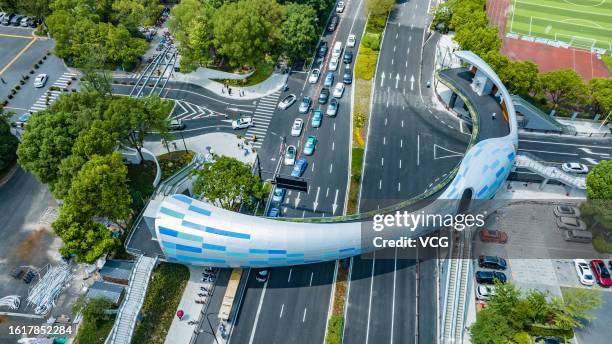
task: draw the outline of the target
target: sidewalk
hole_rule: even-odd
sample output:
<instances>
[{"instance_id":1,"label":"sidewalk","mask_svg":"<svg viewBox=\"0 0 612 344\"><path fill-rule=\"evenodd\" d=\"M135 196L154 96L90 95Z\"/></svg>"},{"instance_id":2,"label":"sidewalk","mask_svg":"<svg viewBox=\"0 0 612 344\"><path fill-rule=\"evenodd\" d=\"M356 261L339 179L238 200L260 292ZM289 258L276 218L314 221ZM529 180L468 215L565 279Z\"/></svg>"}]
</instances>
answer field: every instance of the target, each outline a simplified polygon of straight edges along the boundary
<instances>
[{"instance_id":1,"label":"sidewalk","mask_svg":"<svg viewBox=\"0 0 612 344\"><path fill-rule=\"evenodd\" d=\"M581 199L586 199L586 190L573 190L568 194L566 189L563 185L547 184L541 191L539 188L541 184L539 183L529 182L507 181L505 187L502 187L495 196L495 199L533 200L542 200Z\"/></svg>"}]
</instances>

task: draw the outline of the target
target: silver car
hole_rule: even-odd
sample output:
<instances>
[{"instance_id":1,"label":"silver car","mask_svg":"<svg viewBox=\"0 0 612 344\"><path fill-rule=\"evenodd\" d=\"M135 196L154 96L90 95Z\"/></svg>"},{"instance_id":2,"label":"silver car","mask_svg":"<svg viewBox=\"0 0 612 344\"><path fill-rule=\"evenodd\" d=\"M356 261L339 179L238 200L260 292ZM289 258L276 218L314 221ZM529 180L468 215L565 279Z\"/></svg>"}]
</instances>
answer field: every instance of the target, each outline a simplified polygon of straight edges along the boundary
<instances>
[{"instance_id":1,"label":"silver car","mask_svg":"<svg viewBox=\"0 0 612 344\"><path fill-rule=\"evenodd\" d=\"M557 225L559 229L572 230L581 230L583 231L587 229L586 224L581 220L574 217L563 217L563 216L557 218Z\"/></svg>"},{"instance_id":2,"label":"silver car","mask_svg":"<svg viewBox=\"0 0 612 344\"><path fill-rule=\"evenodd\" d=\"M582 174L586 174L589 170L587 166L583 164L579 163L564 163L562 166L562 170L568 173Z\"/></svg>"},{"instance_id":3,"label":"silver car","mask_svg":"<svg viewBox=\"0 0 612 344\"><path fill-rule=\"evenodd\" d=\"M35 88L43 88L46 83L48 78L47 74L40 74L36 76L36 77L33 84Z\"/></svg>"},{"instance_id":4,"label":"silver car","mask_svg":"<svg viewBox=\"0 0 612 344\"><path fill-rule=\"evenodd\" d=\"M286 97L279 103L278 108L284 110L290 107L295 102L297 98L295 94L291 94Z\"/></svg>"},{"instance_id":5,"label":"silver car","mask_svg":"<svg viewBox=\"0 0 612 344\"><path fill-rule=\"evenodd\" d=\"M553 213L554 211L555 216L560 217L575 217L579 218L580 216L580 212L578 208L573 206L567 205L560 205L555 207Z\"/></svg>"},{"instance_id":6,"label":"silver car","mask_svg":"<svg viewBox=\"0 0 612 344\"><path fill-rule=\"evenodd\" d=\"M295 163L296 155L297 151L295 146L291 145L289 146L288 146L285 153L284 162L285 165L294 165Z\"/></svg>"},{"instance_id":7,"label":"silver car","mask_svg":"<svg viewBox=\"0 0 612 344\"><path fill-rule=\"evenodd\" d=\"M303 119L299 118L298 118L294 120L291 131L291 136L296 136L294 137L300 136L303 126Z\"/></svg>"}]
</instances>

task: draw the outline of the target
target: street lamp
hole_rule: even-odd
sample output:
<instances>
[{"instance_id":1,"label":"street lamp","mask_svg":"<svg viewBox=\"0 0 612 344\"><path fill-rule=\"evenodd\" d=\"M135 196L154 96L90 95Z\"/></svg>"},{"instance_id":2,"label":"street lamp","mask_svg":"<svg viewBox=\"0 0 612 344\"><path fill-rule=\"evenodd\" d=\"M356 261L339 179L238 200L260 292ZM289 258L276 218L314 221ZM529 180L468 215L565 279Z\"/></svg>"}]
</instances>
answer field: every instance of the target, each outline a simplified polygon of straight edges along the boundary
<instances>
[{"instance_id":1,"label":"street lamp","mask_svg":"<svg viewBox=\"0 0 612 344\"><path fill-rule=\"evenodd\" d=\"M219 343L218 339L211 322L209 318L209 314L210 315L218 314L213 312L209 313L205 313L205 308L204 310L203 308L202 313L206 319L208 324L210 328L210 332L203 330L199 330L202 332L210 333L213 337L215 341L216 344L220 344Z\"/></svg>"}]
</instances>

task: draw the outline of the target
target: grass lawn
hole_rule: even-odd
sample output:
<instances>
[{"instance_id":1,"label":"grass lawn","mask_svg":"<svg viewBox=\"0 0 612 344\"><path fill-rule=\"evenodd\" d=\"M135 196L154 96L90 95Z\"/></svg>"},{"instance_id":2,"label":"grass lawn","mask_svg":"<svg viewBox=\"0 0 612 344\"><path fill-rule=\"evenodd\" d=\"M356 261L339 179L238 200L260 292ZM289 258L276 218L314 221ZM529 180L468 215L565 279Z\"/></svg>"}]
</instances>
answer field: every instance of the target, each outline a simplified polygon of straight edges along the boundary
<instances>
[{"instance_id":1,"label":"grass lawn","mask_svg":"<svg viewBox=\"0 0 612 344\"><path fill-rule=\"evenodd\" d=\"M347 214L355 214L359 212L358 205L358 200L360 188L361 184L360 185L362 166L363 162L364 148L360 148L352 148L351 165L351 175L350 182L349 195L347 207Z\"/></svg>"},{"instance_id":2,"label":"grass lawn","mask_svg":"<svg viewBox=\"0 0 612 344\"><path fill-rule=\"evenodd\" d=\"M611 74L612 72L612 56L606 55L602 55L602 60L606 65L610 72Z\"/></svg>"},{"instance_id":3,"label":"grass lawn","mask_svg":"<svg viewBox=\"0 0 612 344\"><path fill-rule=\"evenodd\" d=\"M97 324L93 325L90 325L83 323L79 329L78 334L75 340L75 344L103 344L106 340L112 329L114 322L114 317L107 320L98 320Z\"/></svg>"},{"instance_id":4,"label":"grass lawn","mask_svg":"<svg viewBox=\"0 0 612 344\"><path fill-rule=\"evenodd\" d=\"M153 182L155 178L156 170L156 166L154 162L145 160L142 164L135 165L131 164L127 165L128 169L128 187L132 200L132 208L136 214L140 211L154 191Z\"/></svg>"},{"instance_id":5,"label":"grass lawn","mask_svg":"<svg viewBox=\"0 0 612 344\"><path fill-rule=\"evenodd\" d=\"M162 175L161 180L164 180L169 177L173 175L177 172L182 168L187 165L192 161L193 157L193 152L181 150L182 151L174 151L169 153L163 154L157 157L162 171Z\"/></svg>"},{"instance_id":6,"label":"grass lawn","mask_svg":"<svg viewBox=\"0 0 612 344\"><path fill-rule=\"evenodd\" d=\"M173 319L189 277L189 272L188 268L182 265L167 263L161 263L153 273L145 298L141 311L142 318L137 322L132 341L133 344L139 344L143 343L152 344L163 344Z\"/></svg>"},{"instance_id":7,"label":"grass lawn","mask_svg":"<svg viewBox=\"0 0 612 344\"><path fill-rule=\"evenodd\" d=\"M239 80L230 79L226 79L216 80L216 81L229 84L231 86L236 86L240 87L249 86L255 85L260 83L267 79L273 72L276 59L270 58L266 58L261 60L255 64L255 71L252 75L245 79Z\"/></svg>"}]
</instances>

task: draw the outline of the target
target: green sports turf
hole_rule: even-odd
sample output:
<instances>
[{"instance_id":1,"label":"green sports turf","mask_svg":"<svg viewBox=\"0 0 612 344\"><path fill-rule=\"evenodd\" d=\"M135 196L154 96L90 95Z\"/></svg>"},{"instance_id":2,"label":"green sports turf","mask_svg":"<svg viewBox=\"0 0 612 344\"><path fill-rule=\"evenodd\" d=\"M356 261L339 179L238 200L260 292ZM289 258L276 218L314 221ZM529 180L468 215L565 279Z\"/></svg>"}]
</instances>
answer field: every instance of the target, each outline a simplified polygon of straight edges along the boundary
<instances>
[{"instance_id":1,"label":"green sports turf","mask_svg":"<svg viewBox=\"0 0 612 344\"><path fill-rule=\"evenodd\" d=\"M569 43L573 40L573 45L585 47L589 47L594 43L596 47L612 50L612 0L512 0L513 10L509 11L507 21L507 32L520 34L549 39L555 39Z\"/></svg>"}]
</instances>

